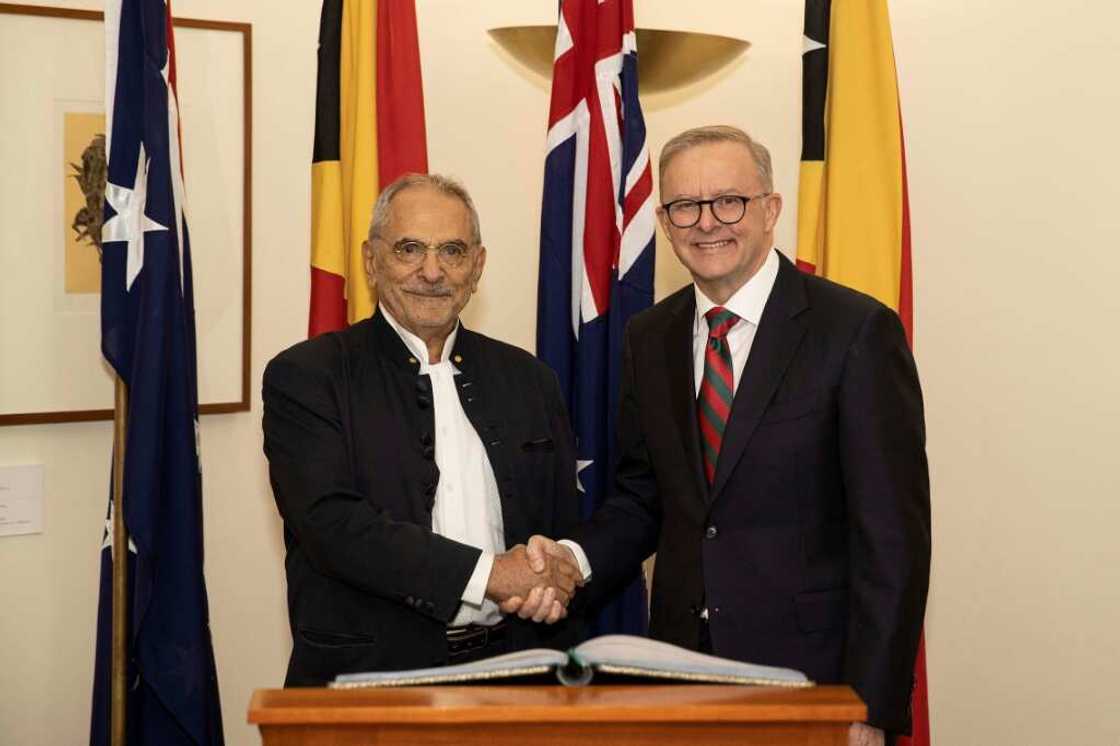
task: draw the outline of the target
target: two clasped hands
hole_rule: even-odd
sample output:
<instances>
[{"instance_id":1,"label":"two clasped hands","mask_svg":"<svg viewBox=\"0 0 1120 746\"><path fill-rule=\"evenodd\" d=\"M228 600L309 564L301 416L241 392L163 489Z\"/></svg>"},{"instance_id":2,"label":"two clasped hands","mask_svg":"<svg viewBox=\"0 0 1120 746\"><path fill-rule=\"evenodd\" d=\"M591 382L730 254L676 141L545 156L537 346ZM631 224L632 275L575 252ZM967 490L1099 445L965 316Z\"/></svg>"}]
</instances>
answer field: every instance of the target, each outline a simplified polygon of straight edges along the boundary
<instances>
[{"instance_id":1,"label":"two clasped hands","mask_svg":"<svg viewBox=\"0 0 1120 746\"><path fill-rule=\"evenodd\" d=\"M575 557L569 548L544 536L534 535L526 545L518 545L503 553L496 555L487 586L486 596L498 603L504 614L517 614L520 618L552 624L567 616L567 608L578 587L584 585L584 579Z\"/></svg>"}]
</instances>

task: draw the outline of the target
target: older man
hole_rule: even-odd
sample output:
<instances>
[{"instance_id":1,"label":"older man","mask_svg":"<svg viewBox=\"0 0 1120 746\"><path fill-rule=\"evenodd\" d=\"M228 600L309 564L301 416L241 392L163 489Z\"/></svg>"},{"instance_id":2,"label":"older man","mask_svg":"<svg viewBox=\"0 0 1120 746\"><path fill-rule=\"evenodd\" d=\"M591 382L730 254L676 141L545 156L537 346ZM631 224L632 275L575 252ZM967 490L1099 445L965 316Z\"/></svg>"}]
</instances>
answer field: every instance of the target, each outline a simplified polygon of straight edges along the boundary
<instances>
[{"instance_id":1,"label":"older man","mask_svg":"<svg viewBox=\"0 0 1120 746\"><path fill-rule=\"evenodd\" d=\"M348 328L297 344L272 360L264 373L264 443L275 498L284 523L289 614L293 645L286 685L320 685L343 672L415 668L462 662L525 647L569 645L580 632L572 619L547 628L503 616L497 604L514 596L531 598L537 621L557 622L574 586L577 569L556 561L539 574L529 570L522 542L535 532L565 534L578 517L573 439L555 376L526 352L467 330L458 316L477 287L486 260L474 204L462 186L442 176L408 175L385 189L378 198L364 252L365 268L380 305L372 317Z\"/></svg>"},{"instance_id":2,"label":"older man","mask_svg":"<svg viewBox=\"0 0 1120 746\"><path fill-rule=\"evenodd\" d=\"M819 682L849 682L869 705L869 724L853 726L852 743L882 743L886 732L909 732L912 673L928 589L930 524L922 400L916 371L899 318L876 300L817 277L801 275L774 247L773 233L783 202L773 187L769 151L736 128L717 126L685 131L666 144L660 159L660 221L679 260L688 268L694 282L633 319L626 335L616 492L604 507L560 545L534 536L529 553L579 558L590 596L609 594L647 556L657 551L650 625L651 636L727 657L800 669ZM531 600L519 608L526 616L539 611Z\"/></svg>"}]
</instances>

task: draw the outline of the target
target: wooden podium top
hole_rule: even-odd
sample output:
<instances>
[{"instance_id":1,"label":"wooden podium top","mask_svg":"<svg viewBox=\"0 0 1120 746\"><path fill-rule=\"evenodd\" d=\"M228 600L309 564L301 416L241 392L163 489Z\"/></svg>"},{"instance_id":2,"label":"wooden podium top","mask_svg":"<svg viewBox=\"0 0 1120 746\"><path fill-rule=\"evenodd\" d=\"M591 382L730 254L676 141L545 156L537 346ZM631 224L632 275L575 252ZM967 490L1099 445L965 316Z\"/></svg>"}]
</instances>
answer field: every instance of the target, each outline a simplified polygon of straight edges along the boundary
<instances>
[{"instance_id":1,"label":"wooden podium top","mask_svg":"<svg viewBox=\"0 0 1120 746\"><path fill-rule=\"evenodd\" d=\"M324 689L275 689L254 691L247 721L262 726L333 724L381 724L590 723L611 722L672 723L718 721L725 723L848 722L865 720L867 708L847 686L821 686L803 689L709 685L605 685L578 687L550 685L518 686L455 686L336 690Z\"/></svg>"}]
</instances>

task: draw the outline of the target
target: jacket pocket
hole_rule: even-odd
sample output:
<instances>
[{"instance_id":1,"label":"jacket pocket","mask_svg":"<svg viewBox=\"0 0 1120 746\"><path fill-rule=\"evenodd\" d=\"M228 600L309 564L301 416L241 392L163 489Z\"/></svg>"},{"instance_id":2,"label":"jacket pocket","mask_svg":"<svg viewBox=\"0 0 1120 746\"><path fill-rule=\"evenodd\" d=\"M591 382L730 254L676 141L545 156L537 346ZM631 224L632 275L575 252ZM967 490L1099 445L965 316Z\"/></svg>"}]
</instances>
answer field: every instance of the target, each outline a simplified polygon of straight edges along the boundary
<instances>
[{"instance_id":1,"label":"jacket pocket","mask_svg":"<svg viewBox=\"0 0 1120 746\"><path fill-rule=\"evenodd\" d=\"M838 629L846 626L848 613L848 595L845 589L816 591L799 594L794 598L798 628L807 633Z\"/></svg>"},{"instance_id":2,"label":"jacket pocket","mask_svg":"<svg viewBox=\"0 0 1120 746\"><path fill-rule=\"evenodd\" d=\"M553 452L555 449L554 441L550 438L546 437L541 437L525 442L521 445L521 449L526 452Z\"/></svg>"},{"instance_id":3,"label":"jacket pocket","mask_svg":"<svg viewBox=\"0 0 1120 746\"><path fill-rule=\"evenodd\" d=\"M341 648L376 645L378 639L372 634L327 631L305 628L299 628L299 634L302 640L311 646L330 648Z\"/></svg>"}]
</instances>

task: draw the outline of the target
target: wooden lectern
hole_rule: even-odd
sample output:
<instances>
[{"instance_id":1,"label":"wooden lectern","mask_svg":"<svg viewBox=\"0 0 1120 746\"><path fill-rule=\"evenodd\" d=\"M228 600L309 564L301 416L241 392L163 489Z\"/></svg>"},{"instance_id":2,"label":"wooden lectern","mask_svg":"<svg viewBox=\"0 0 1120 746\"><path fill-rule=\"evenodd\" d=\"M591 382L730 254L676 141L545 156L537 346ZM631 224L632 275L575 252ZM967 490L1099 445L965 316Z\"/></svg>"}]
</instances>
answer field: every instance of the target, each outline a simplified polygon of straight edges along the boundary
<instances>
[{"instance_id":1,"label":"wooden lectern","mask_svg":"<svg viewBox=\"0 0 1120 746\"><path fill-rule=\"evenodd\" d=\"M247 720L259 726L264 746L422 744L503 746L508 745L611 744L669 744L691 746L719 744L782 746L845 746L850 722L865 720L866 708L848 686L829 686L801 689L700 685L604 685L580 687L546 686L455 686L341 690L315 689L256 690L251 702Z\"/></svg>"}]
</instances>

